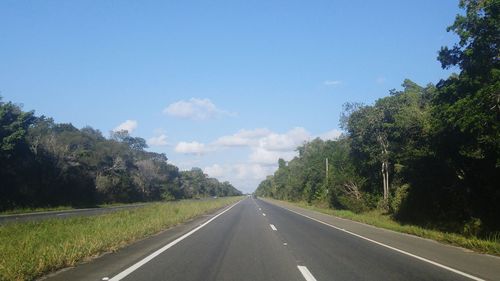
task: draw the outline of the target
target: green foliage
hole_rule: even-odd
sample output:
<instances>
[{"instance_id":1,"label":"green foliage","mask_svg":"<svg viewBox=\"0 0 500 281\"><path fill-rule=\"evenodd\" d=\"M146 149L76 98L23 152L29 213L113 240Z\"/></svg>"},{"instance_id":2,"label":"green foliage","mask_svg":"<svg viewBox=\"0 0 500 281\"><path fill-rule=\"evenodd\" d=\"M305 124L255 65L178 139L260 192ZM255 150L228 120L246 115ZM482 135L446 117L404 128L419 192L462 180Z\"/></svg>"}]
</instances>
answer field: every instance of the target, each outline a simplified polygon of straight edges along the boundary
<instances>
[{"instance_id":1,"label":"green foliage","mask_svg":"<svg viewBox=\"0 0 500 281\"><path fill-rule=\"evenodd\" d=\"M181 188L185 194L187 194L191 197L197 198L201 197L210 196L236 196L241 195L241 192L236 189L228 182L220 182L214 178L210 178L199 168L193 168L189 171L182 171L180 175L181 175L181 181L182 183Z\"/></svg>"},{"instance_id":2,"label":"green foliage","mask_svg":"<svg viewBox=\"0 0 500 281\"><path fill-rule=\"evenodd\" d=\"M196 183L186 176L190 172L180 172L178 168L168 163L166 155L144 151L147 146L144 139L130 136L127 131L113 132L110 139L106 139L101 132L90 127L79 129L70 124L57 124L51 119L43 116L35 117L33 112L23 112L20 107L11 103L0 102L0 163L2 168L0 172L0 210L58 206L94 206L101 203L130 202L180 199L185 198L213 196L231 196L242 194L229 183L222 183L203 174L200 170L196 177Z\"/></svg>"},{"instance_id":3,"label":"green foliage","mask_svg":"<svg viewBox=\"0 0 500 281\"><path fill-rule=\"evenodd\" d=\"M457 16L455 22L447 29L456 33L460 39L456 46L440 48L438 59L444 68L458 66L461 72L441 81L435 86L431 84L423 87L409 80L403 82L401 91L391 90L388 96L377 100L372 106L355 103L345 104L340 126L347 132L342 139L331 142L316 140L297 148L300 155L287 164L281 161L275 174L262 182L257 190L258 195L282 199L320 203L327 198L333 208L363 212L369 209L378 209L401 221L471 235L486 235L500 231L500 185L500 50L500 0L461 0L460 7L465 9L465 14ZM325 175L324 158L330 159L329 173Z\"/></svg>"},{"instance_id":4,"label":"green foliage","mask_svg":"<svg viewBox=\"0 0 500 281\"><path fill-rule=\"evenodd\" d=\"M10 102L6 103L2 101L0 96L0 158L6 158L12 155L17 147L21 144L26 134L29 127L34 122L33 112L23 112L19 106L15 105Z\"/></svg>"},{"instance_id":5,"label":"green foliage","mask_svg":"<svg viewBox=\"0 0 500 281\"><path fill-rule=\"evenodd\" d=\"M408 195L410 187L409 184L405 184L397 188L395 192L393 197L391 199L390 203L391 211L394 213L399 214L401 211L401 207L405 204L405 200L407 200Z\"/></svg>"},{"instance_id":6,"label":"green foliage","mask_svg":"<svg viewBox=\"0 0 500 281\"><path fill-rule=\"evenodd\" d=\"M325 203L336 208L349 209L358 212L366 210L366 206L363 194L363 187L366 182L364 178L359 176L349 156L349 139L342 139L335 141L324 141L316 139L297 148L300 155L287 163L284 160L280 159L277 170L273 176L269 177L259 185L256 191L256 195L296 201L303 200L320 204ZM328 158L328 172L328 176L326 173L326 158Z\"/></svg>"},{"instance_id":7,"label":"green foliage","mask_svg":"<svg viewBox=\"0 0 500 281\"><path fill-rule=\"evenodd\" d=\"M445 68L457 65L462 72L438 83L438 93L433 101L432 142L436 145L435 155L444 162L443 167L446 182L442 188L450 190L461 203L457 208L462 208L462 219L467 222L472 218L480 218L484 229L495 230L500 229L500 223L498 219L500 194L499 186L500 178L500 68L499 49L500 41L500 0L488 0L486 1L461 1L460 6L466 10L465 15L459 15L448 30L456 33L460 38L460 42L451 48L443 47L438 58Z\"/></svg>"}]
</instances>

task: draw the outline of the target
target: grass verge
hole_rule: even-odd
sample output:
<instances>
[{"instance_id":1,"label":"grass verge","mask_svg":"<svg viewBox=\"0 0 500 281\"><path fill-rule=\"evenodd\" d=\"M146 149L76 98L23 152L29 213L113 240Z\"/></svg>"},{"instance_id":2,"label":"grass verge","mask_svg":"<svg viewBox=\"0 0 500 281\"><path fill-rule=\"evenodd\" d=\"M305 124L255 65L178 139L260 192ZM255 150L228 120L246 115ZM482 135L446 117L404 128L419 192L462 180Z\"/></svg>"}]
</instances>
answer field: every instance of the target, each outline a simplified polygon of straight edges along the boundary
<instances>
[{"instance_id":1,"label":"grass verge","mask_svg":"<svg viewBox=\"0 0 500 281\"><path fill-rule=\"evenodd\" d=\"M388 215L383 214L381 211L375 210L359 214L346 210L337 210L329 208L318 207L304 202L298 202L280 201L300 207L334 216L368 224L378 227L434 240L469 249L477 252L500 256L500 234L493 234L486 238L480 238L473 236L466 236L455 233L444 232L436 230L428 229L419 226L407 224L402 224L394 220Z\"/></svg>"},{"instance_id":2,"label":"grass verge","mask_svg":"<svg viewBox=\"0 0 500 281\"><path fill-rule=\"evenodd\" d=\"M40 221L0 225L0 280L32 280L49 272L62 268L75 265L79 262L90 259L108 251L114 251L137 240L151 235L206 213L212 212L220 208L231 204L241 199L241 197L232 197L228 198L219 198L214 200L198 201L189 200L176 202L155 203L142 208L119 211L97 216L79 217L64 219L52 219Z\"/></svg>"}]
</instances>

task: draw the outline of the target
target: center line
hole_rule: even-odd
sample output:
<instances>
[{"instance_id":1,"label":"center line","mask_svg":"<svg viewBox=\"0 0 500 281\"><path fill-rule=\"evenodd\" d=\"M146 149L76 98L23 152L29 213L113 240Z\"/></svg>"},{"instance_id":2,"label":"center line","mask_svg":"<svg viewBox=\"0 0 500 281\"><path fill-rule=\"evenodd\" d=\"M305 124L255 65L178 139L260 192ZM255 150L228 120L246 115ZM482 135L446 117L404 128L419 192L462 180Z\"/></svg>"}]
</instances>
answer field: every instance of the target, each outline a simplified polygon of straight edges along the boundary
<instances>
[{"instance_id":1,"label":"center line","mask_svg":"<svg viewBox=\"0 0 500 281\"><path fill-rule=\"evenodd\" d=\"M270 227L273 229L271 230L277 231L277 228L272 224L270 224Z\"/></svg>"},{"instance_id":2,"label":"center line","mask_svg":"<svg viewBox=\"0 0 500 281\"><path fill-rule=\"evenodd\" d=\"M304 266L297 266L299 270L302 274L306 281L317 281L310 271Z\"/></svg>"},{"instance_id":3,"label":"center line","mask_svg":"<svg viewBox=\"0 0 500 281\"><path fill-rule=\"evenodd\" d=\"M266 214L264 213L261 215L266 216Z\"/></svg>"}]
</instances>

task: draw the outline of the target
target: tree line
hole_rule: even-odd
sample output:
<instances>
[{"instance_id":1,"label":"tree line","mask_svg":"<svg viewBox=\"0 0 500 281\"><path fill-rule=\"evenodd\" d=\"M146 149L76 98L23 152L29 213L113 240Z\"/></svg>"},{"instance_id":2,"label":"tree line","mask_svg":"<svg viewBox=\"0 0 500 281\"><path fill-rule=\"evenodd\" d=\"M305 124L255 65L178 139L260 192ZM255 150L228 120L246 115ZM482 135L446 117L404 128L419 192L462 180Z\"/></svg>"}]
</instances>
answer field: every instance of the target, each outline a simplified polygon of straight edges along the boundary
<instances>
[{"instance_id":1,"label":"tree line","mask_svg":"<svg viewBox=\"0 0 500 281\"><path fill-rule=\"evenodd\" d=\"M500 0L466 0L459 4L466 14L457 16L454 22L447 30L455 32L459 37L459 42L452 47L442 47L437 56L443 68L457 67L460 71L434 85L420 86L410 80L404 80L401 90L391 90L388 96L379 99L372 105L345 103L340 124L345 133L336 141L313 140L297 148L298 156L287 163L280 158L278 170L261 183L257 189L257 195L289 200L301 200L325 204L331 207L361 212L373 209L381 209L399 220L474 235L500 231L500 50Z\"/></svg>"},{"instance_id":2,"label":"tree line","mask_svg":"<svg viewBox=\"0 0 500 281\"><path fill-rule=\"evenodd\" d=\"M241 195L240 191L227 182L220 182L216 179L210 178L198 167L188 171L181 171L175 166L169 163L165 154L146 151L147 145L144 139L130 136L127 131L112 132L110 138L105 138L100 131L89 127L78 129L71 124L59 124L44 116L36 117L33 111L23 111L19 105L4 101L0 98L0 210L29 207L44 207L65 205L88 206L104 203L168 200L214 196L228 196Z\"/></svg>"}]
</instances>

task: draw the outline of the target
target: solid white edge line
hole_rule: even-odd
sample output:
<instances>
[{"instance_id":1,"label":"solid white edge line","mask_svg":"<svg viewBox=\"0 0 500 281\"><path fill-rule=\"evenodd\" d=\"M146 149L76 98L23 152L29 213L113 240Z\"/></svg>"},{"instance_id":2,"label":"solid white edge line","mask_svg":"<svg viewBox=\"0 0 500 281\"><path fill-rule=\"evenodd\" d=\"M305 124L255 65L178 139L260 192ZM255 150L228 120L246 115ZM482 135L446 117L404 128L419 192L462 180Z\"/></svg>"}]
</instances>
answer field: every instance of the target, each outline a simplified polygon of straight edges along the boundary
<instances>
[{"instance_id":1,"label":"solid white edge line","mask_svg":"<svg viewBox=\"0 0 500 281\"><path fill-rule=\"evenodd\" d=\"M161 248L146 257L118 274L109 280L112 281L118 281L124 278L136 270L156 257L165 251L178 243L191 235L211 222L220 216L228 211L243 200L240 200L223 211L210 219L204 223L192 230L178 238Z\"/></svg>"},{"instance_id":2,"label":"solid white edge line","mask_svg":"<svg viewBox=\"0 0 500 281\"><path fill-rule=\"evenodd\" d=\"M304 266L297 266L299 270L302 274L306 281L317 281L310 271Z\"/></svg>"},{"instance_id":3,"label":"solid white edge line","mask_svg":"<svg viewBox=\"0 0 500 281\"><path fill-rule=\"evenodd\" d=\"M382 243L363 236L341 228L335 226L322 221L303 214L297 212L284 207L282 208L299 215L310 219L338 230L342 231L349 234L365 240L376 244L395 251L414 258L431 264L441 268L476 281L485 281L485 280L475 276L466 273L427 259L410 253L388 245Z\"/></svg>"},{"instance_id":4,"label":"solid white edge line","mask_svg":"<svg viewBox=\"0 0 500 281\"><path fill-rule=\"evenodd\" d=\"M277 228L272 224L270 224L271 229L275 231L277 231Z\"/></svg>"}]
</instances>

